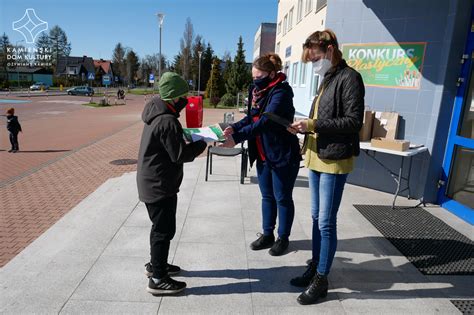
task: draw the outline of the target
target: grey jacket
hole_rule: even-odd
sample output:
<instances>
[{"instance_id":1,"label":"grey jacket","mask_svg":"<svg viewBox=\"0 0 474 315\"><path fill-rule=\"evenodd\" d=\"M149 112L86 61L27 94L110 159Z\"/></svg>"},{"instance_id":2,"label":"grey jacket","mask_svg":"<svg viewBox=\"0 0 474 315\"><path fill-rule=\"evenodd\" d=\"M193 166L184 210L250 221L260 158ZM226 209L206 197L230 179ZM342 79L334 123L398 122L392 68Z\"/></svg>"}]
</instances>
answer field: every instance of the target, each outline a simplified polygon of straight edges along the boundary
<instances>
[{"instance_id":1,"label":"grey jacket","mask_svg":"<svg viewBox=\"0 0 474 315\"><path fill-rule=\"evenodd\" d=\"M139 198L142 202L149 203L153 203L165 198L170 197L178 193L183 177L183 163L192 161L204 151L207 144L203 141L199 141L187 144L184 140L182 127L178 119L179 113L174 111L172 106L168 105L157 96L147 103L142 114L142 119L145 124L142 135L138 158L137 173L137 183Z\"/></svg>"}]
</instances>

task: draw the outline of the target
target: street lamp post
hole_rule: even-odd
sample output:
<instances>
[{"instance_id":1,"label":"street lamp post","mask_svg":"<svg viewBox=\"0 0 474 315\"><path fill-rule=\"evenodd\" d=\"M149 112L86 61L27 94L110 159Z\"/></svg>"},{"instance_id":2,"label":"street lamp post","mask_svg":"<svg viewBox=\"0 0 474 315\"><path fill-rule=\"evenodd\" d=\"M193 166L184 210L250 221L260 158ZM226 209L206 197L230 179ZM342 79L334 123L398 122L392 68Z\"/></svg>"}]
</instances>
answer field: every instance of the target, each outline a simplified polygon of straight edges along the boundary
<instances>
[{"instance_id":1,"label":"street lamp post","mask_svg":"<svg viewBox=\"0 0 474 315\"><path fill-rule=\"evenodd\" d=\"M159 64L158 79L161 79L161 67L162 53L161 49L162 45L162 28L164 17L165 15L162 13L157 13L156 16L157 14L159 25Z\"/></svg>"},{"instance_id":2,"label":"street lamp post","mask_svg":"<svg viewBox=\"0 0 474 315\"><path fill-rule=\"evenodd\" d=\"M212 97L213 81L213 73L214 63L212 63L211 66L211 73L210 78L211 82L209 90L209 102L211 105Z\"/></svg>"},{"instance_id":3,"label":"street lamp post","mask_svg":"<svg viewBox=\"0 0 474 315\"><path fill-rule=\"evenodd\" d=\"M198 96L200 96L200 90L201 74L201 61L202 51L198 51L199 59L199 65L198 69L199 67L198 76Z\"/></svg>"},{"instance_id":4,"label":"street lamp post","mask_svg":"<svg viewBox=\"0 0 474 315\"><path fill-rule=\"evenodd\" d=\"M16 66L17 70L17 75L18 87L20 90L20 81L19 72L18 63L17 64ZM23 39L21 40L16 41L16 45L15 45L17 52L17 60L19 55L18 52L18 43L23 42L25 41ZM18 62L18 60L16 61Z\"/></svg>"}]
</instances>

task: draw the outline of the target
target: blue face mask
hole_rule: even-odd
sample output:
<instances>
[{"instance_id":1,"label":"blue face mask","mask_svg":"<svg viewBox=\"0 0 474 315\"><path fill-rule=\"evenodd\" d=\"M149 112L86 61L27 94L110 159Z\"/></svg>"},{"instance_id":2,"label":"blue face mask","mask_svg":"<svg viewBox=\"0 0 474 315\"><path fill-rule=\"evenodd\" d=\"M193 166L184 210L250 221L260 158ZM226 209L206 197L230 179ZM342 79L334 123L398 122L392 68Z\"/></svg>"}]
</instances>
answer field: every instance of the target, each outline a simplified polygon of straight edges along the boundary
<instances>
[{"instance_id":1,"label":"blue face mask","mask_svg":"<svg viewBox=\"0 0 474 315\"><path fill-rule=\"evenodd\" d=\"M262 90L268 86L270 84L271 80L269 76L266 76L266 77L258 79L255 79L253 82L255 86L256 86L258 90Z\"/></svg>"}]
</instances>

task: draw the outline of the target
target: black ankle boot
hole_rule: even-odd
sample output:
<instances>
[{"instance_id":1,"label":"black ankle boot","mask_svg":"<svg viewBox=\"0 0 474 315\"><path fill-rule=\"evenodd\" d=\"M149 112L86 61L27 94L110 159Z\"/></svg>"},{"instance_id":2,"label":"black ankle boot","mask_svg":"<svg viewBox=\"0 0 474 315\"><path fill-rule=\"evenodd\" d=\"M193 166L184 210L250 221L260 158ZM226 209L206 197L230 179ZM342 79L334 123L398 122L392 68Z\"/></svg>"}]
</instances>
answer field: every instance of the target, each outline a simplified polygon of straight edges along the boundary
<instances>
[{"instance_id":1,"label":"black ankle boot","mask_svg":"<svg viewBox=\"0 0 474 315\"><path fill-rule=\"evenodd\" d=\"M269 254L273 256L280 256L284 254L287 249L289 245L289 241L288 238L278 238L269 251Z\"/></svg>"},{"instance_id":2,"label":"black ankle boot","mask_svg":"<svg viewBox=\"0 0 474 315\"><path fill-rule=\"evenodd\" d=\"M291 279L290 283L294 286L301 287L308 287L312 280L316 274L317 264L316 264L311 261L308 265L306 270L303 274L302 276Z\"/></svg>"},{"instance_id":3,"label":"black ankle boot","mask_svg":"<svg viewBox=\"0 0 474 315\"><path fill-rule=\"evenodd\" d=\"M328 288L328 283L327 276L322 276L324 275L317 274L312 280L310 284L304 292L297 298L297 302L302 305L306 305L316 303L319 298L323 298L327 296Z\"/></svg>"},{"instance_id":4,"label":"black ankle boot","mask_svg":"<svg viewBox=\"0 0 474 315\"><path fill-rule=\"evenodd\" d=\"M250 244L250 248L253 250L259 250L271 247L274 243L274 236L273 234L269 235L265 235L258 233L259 238Z\"/></svg>"}]
</instances>

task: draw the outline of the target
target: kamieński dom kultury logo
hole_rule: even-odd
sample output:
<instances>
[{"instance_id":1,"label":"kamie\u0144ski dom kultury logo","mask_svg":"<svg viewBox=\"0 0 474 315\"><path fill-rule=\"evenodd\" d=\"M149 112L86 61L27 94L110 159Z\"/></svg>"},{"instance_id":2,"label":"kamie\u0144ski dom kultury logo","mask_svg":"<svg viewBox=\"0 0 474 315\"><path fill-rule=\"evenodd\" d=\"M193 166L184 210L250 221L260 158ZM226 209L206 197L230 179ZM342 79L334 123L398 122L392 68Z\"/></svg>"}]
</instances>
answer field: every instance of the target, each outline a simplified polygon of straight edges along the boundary
<instances>
[{"instance_id":1,"label":"kamie\u0144ski dom kultury logo","mask_svg":"<svg viewBox=\"0 0 474 315\"><path fill-rule=\"evenodd\" d=\"M52 66L52 48L50 43L38 43L36 42L40 34L48 30L48 23L42 20L36 13L34 9L28 7L22 17L12 23L12 29L22 34L24 40L19 40L15 46L9 46L7 49L7 58L9 67L23 66L44 67L48 67Z\"/></svg>"}]
</instances>

